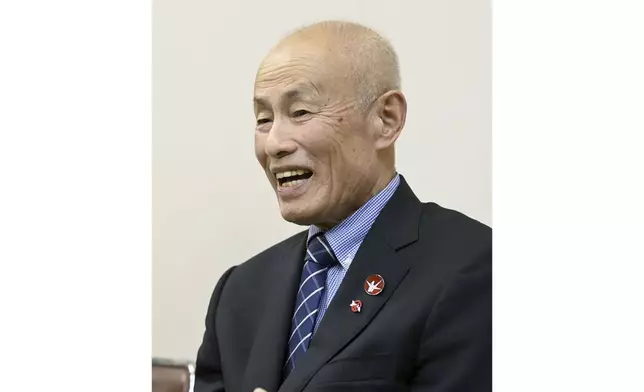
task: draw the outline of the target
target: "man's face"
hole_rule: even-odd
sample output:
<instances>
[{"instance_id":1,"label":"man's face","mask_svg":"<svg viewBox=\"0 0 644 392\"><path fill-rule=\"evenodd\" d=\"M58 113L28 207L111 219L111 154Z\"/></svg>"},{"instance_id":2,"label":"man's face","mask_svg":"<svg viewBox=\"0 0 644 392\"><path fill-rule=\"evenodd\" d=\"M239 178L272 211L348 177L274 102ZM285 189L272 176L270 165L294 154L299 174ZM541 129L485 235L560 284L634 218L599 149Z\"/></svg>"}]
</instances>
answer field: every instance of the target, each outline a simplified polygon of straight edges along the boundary
<instances>
[{"instance_id":1,"label":"man's face","mask_svg":"<svg viewBox=\"0 0 644 392\"><path fill-rule=\"evenodd\" d=\"M288 221L303 225L316 224L324 227L334 225L367 200L374 186L377 158L369 118L356 104L358 98L351 87L332 64L332 60L325 50L291 47L276 51L266 59L256 77L254 106L257 123L255 134L255 148L256 156L276 192L282 216Z\"/></svg>"}]
</instances>

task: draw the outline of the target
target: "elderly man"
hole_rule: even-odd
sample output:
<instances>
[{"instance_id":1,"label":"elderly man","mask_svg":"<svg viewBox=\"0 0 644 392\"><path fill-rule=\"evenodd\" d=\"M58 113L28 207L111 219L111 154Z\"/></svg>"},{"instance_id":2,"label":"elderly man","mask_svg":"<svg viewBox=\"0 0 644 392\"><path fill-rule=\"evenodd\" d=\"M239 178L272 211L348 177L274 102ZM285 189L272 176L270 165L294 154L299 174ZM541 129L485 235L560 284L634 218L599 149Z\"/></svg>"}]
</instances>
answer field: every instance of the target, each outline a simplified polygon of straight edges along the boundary
<instances>
[{"instance_id":1,"label":"elderly man","mask_svg":"<svg viewBox=\"0 0 644 392\"><path fill-rule=\"evenodd\" d=\"M322 391L393 391L466 392L491 391L491 229L477 221L433 203L421 203L395 167L395 143L406 121L406 100L401 92L397 56L388 42L369 28L348 22L324 22L302 28L281 41L262 62L256 77L254 96L256 156L276 194L283 219L309 228L224 273L214 290L206 319L206 329L196 362L196 391L252 391L259 386L269 392Z\"/></svg>"}]
</instances>

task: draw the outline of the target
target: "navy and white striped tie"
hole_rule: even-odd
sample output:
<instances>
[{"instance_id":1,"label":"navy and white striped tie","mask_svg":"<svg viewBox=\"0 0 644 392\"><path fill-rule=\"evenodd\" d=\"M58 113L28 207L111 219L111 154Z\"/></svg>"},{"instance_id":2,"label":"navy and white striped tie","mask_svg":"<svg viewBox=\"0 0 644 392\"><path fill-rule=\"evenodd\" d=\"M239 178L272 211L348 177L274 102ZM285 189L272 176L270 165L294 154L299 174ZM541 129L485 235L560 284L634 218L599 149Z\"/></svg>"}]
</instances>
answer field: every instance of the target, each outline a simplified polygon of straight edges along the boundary
<instances>
[{"instance_id":1,"label":"navy and white striped tie","mask_svg":"<svg viewBox=\"0 0 644 392\"><path fill-rule=\"evenodd\" d=\"M309 240L299 289L297 295L295 311L292 320L292 327L288 342L288 355L285 365L284 379L294 369L298 359L303 357L307 350L313 334L318 312L320 308L320 301L325 288L325 284L328 270L337 260L322 232Z\"/></svg>"}]
</instances>

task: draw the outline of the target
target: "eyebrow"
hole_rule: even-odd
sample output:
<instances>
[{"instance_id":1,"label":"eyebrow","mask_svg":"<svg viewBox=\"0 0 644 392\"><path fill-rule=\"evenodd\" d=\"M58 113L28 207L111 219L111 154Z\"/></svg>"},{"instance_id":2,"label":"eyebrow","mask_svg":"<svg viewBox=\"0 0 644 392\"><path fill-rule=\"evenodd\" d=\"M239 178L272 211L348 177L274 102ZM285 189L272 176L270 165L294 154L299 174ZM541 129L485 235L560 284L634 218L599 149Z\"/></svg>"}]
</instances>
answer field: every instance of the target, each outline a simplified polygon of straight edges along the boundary
<instances>
[{"instance_id":1,"label":"eyebrow","mask_svg":"<svg viewBox=\"0 0 644 392\"><path fill-rule=\"evenodd\" d=\"M286 91L280 99L280 100L285 101L290 101L313 95L319 95L318 89L312 84L301 84L290 89ZM270 107L270 103L266 97L256 96L252 99L255 106L259 106Z\"/></svg>"}]
</instances>

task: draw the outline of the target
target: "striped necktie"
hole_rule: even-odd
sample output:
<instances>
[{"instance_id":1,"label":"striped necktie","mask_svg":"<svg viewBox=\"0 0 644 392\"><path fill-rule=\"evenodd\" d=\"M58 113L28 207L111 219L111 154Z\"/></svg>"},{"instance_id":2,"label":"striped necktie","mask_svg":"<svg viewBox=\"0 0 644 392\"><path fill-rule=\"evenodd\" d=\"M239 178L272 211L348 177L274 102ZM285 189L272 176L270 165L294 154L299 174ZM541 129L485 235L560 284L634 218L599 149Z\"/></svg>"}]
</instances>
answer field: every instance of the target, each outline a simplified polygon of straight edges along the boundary
<instances>
[{"instance_id":1,"label":"striped necktie","mask_svg":"<svg viewBox=\"0 0 644 392\"><path fill-rule=\"evenodd\" d=\"M284 368L285 379L295 367L297 361L303 357L307 350L313 334L317 316L320 308L320 301L325 288L327 270L338 261L322 232L311 238L308 242L306 255L296 302L295 311L292 320L292 327L288 342L288 356Z\"/></svg>"}]
</instances>

